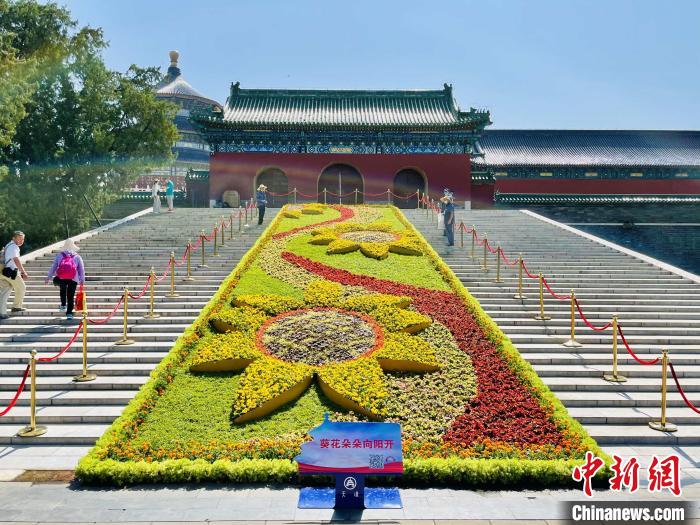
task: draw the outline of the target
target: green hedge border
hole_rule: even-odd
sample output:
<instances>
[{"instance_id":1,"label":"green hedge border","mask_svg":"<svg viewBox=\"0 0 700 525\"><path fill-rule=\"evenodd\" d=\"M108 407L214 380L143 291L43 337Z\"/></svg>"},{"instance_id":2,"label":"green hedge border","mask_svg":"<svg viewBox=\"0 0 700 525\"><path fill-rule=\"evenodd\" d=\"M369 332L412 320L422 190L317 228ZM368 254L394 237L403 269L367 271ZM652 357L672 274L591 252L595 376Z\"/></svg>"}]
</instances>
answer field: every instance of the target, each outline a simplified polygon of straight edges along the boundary
<instances>
[{"instance_id":1,"label":"green hedge border","mask_svg":"<svg viewBox=\"0 0 700 525\"><path fill-rule=\"evenodd\" d=\"M228 300L242 273L250 267L283 218L283 208L261 236L239 262L195 320L178 339L170 352L152 372L149 380L85 457L81 459L76 469L76 475L81 482L88 484L121 486L144 483L232 482L241 483L286 483L298 480L297 464L290 460L245 459L237 461L221 460L214 461L181 459L155 462L100 459L100 455L111 443L129 438L128 429L140 423L169 383L170 371L184 362L200 334L204 333L210 316ZM571 471L581 460L463 459L459 458L404 459L404 477L385 481L408 486L467 486L471 488L504 488L572 486ZM605 459L608 466L611 461L577 421L570 417L561 402L555 397L496 324L485 312L422 235L397 207L390 206L405 227L415 233L423 242L426 254L464 303L488 337L497 347L513 371L533 393L544 408L553 407L552 417L558 428L567 429L579 436L592 452ZM597 476L606 480L610 473L608 467Z\"/></svg>"}]
</instances>

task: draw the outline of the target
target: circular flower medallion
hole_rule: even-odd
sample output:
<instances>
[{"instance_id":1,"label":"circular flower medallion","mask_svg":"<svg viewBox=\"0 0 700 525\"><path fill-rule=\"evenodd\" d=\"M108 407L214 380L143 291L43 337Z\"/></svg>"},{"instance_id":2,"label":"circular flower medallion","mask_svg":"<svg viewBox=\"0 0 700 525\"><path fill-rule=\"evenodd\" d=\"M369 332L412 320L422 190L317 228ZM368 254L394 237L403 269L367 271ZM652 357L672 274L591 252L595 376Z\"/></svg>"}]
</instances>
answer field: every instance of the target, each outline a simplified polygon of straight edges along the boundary
<instances>
[{"instance_id":1,"label":"circular flower medallion","mask_svg":"<svg viewBox=\"0 0 700 525\"><path fill-rule=\"evenodd\" d=\"M374 230L365 230L361 231L352 231L340 234L340 238L359 243L372 242L392 242L398 239L399 236L389 232L378 231Z\"/></svg>"},{"instance_id":2,"label":"circular flower medallion","mask_svg":"<svg viewBox=\"0 0 700 525\"><path fill-rule=\"evenodd\" d=\"M257 339L263 350L270 355L286 362L303 363L314 366L319 366L351 360L369 352L381 344L381 329L373 320L362 314L341 310L319 308L315 309L291 311L269 319L259 331Z\"/></svg>"}]
</instances>

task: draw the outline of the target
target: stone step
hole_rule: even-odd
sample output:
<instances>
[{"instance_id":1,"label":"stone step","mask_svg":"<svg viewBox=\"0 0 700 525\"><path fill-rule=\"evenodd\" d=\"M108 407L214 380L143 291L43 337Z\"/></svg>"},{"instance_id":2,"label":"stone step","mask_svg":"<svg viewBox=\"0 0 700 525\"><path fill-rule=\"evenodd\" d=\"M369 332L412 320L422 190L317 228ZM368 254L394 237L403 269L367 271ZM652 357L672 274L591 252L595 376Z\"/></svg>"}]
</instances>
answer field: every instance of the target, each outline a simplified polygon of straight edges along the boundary
<instances>
[{"instance_id":1,"label":"stone step","mask_svg":"<svg viewBox=\"0 0 700 525\"><path fill-rule=\"evenodd\" d=\"M602 375L610 373L611 368L604 364L594 364L586 362L585 364L558 364L554 365L540 364L533 365L534 369L541 378L550 377L566 377L573 381L577 380L582 377L602 377ZM660 382L661 372L661 365L640 365L635 363L633 364L622 364L618 365L618 373L629 378L658 378ZM682 385L685 383L684 379L695 378L700 379L700 366L684 365L679 365L674 367Z\"/></svg>"},{"instance_id":2,"label":"stone step","mask_svg":"<svg viewBox=\"0 0 700 525\"><path fill-rule=\"evenodd\" d=\"M70 391L56 390L41 390L37 391L36 400L37 406L72 406L93 405L113 405L121 407L125 406L135 394L136 390L132 389L130 390L74 390ZM8 402L13 398L15 392L4 391L0 391L0 406L6 406ZM23 395L17 400L17 406L30 406L30 396Z\"/></svg>"},{"instance_id":3,"label":"stone step","mask_svg":"<svg viewBox=\"0 0 700 525\"><path fill-rule=\"evenodd\" d=\"M546 352L538 353L520 353L527 361L534 365L569 365L573 364L592 365L604 365L608 368L612 363L612 353L579 353L555 354ZM694 354L673 354L672 359L675 367L682 365L696 366L700 358L700 351ZM618 364L623 365L635 365L636 361L630 355L618 355ZM637 354L640 359L645 360L652 360L659 357L660 353L649 353L647 354ZM0 360L4 356L0 353Z\"/></svg>"},{"instance_id":4,"label":"stone step","mask_svg":"<svg viewBox=\"0 0 700 525\"><path fill-rule=\"evenodd\" d=\"M103 377L110 376L148 376L154 367L152 363L122 363L118 362L102 363L94 363L88 362L88 369ZM46 377L55 377L74 376L82 373L82 367L80 364L60 361L45 363L40 363L37 367L37 376ZM0 370L0 377L9 377L18 378L23 372L26 365L22 364L4 364Z\"/></svg>"},{"instance_id":5,"label":"stone step","mask_svg":"<svg viewBox=\"0 0 700 525\"><path fill-rule=\"evenodd\" d=\"M79 406L43 406L37 407L36 414L37 425L76 424L108 424L113 422L124 410L124 406L86 405ZM5 416L4 424L27 424L30 418L30 407L20 406L14 408L10 413Z\"/></svg>"},{"instance_id":6,"label":"stone step","mask_svg":"<svg viewBox=\"0 0 700 525\"><path fill-rule=\"evenodd\" d=\"M649 428L647 424L631 425L620 425L608 424L596 425L590 424L585 426L590 435L601 445L635 445L639 444L652 445L683 446L700 444L700 425L679 425L678 431L673 433L661 432Z\"/></svg>"},{"instance_id":7,"label":"stone step","mask_svg":"<svg viewBox=\"0 0 700 525\"><path fill-rule=\"evenodd\" d=\"M606 407L602 409L598 407L568 407L569 414L585 425L591 424L598 425L637 425L642 426L647 425L649 421L658 421L660 417L660 407ZM694 412L686 407L669 407L666 412L668 421L672 422L678 425L700 425L700 420ZM699 444L700 436L697 436Z\"/></svg>"},{"instance_id":8,"label":"stone step","mask_svg":"<svg viewBox=\"0 0 700 525\"><path fill-rule=\"evenodd\" d=\"M632 393L637 392L650 392L659 393L661 382L660 373L656 378L646 377L629 377L626 383L614 383L606 381L602 378L602 374L599 370L596 375L572 378L567 376L546 376L541 379L556 393L567 391L571 392L575 391ZM682 379L683 390L687 393L695 393L700 392L700 379L693 377ZM669 380L669 390L676 392L675 387Z\"/></svg>"},{"instance_id":9,"label":"stone step","mask_svg":"<svg viewBox=\"0 0 700 525\"><path fill-rule=\"evenodd\" d=\"M158 351L128 352L115 351L111 352L95 352L89 348L88 351L88 362L91 364L101 363L105 364L112 363L143 363L158 364L168 352ZM26 352L10 352L0 348L0 365L13 364L27 364L29 354ZM75 363L82 364L82 348L78 345L68 350L60 359L60 363ZM40 358L52 356L51 352L41 352L36 356Z\"/></svg>"},{"instance_id":10,"label":"stone step","mask_svg":"<svg viewBox=\"0 0 700 525\"><path fill-rule=\"evenodd\" d=\"M15 435L26 425L22 424L0 424L0 445L39 445L43 446L54 445L93 445L97 440L107 429L109 424L105 423L103 424L56 424L48 425L46 434L38 437L26 438L19 437ZM37 464L37 469L41 466Z\"/></svg>"},{"instance_id":11,"label":"stone step","mask_svg":"<svg viewBox=\"0 0 700 525\"><path fill-rule=\"evenodd\" d=\"M623 407L654 408L659 409L661 400L660 392L599 392L577 391L575 392L557 392L557 397L568 407L598 407L602 414L610 407ZM678 392L667 392L667 406L688 408ZM700 406L700 391L686 394L690 401L697 406Z\"/></svg>"},{"instance_id":12,"label":"stone step","mask_svg":"<svg viewBox=\"0 0 700 525\"><path fill-rule=\"evenodd\" d=\"M148 380L148 376L97 376L96 380L89 382L73 382L73 378L76 374L61 376L51 376L38 373L36 382L38 390L59 390L63 391L78 390L137 390ZM5 391L16 392L19 386L19 376L11 377L0 376L0 391ZM25 390L30 390L29 380L25 386Z\"/></svg>"}]
</instances>

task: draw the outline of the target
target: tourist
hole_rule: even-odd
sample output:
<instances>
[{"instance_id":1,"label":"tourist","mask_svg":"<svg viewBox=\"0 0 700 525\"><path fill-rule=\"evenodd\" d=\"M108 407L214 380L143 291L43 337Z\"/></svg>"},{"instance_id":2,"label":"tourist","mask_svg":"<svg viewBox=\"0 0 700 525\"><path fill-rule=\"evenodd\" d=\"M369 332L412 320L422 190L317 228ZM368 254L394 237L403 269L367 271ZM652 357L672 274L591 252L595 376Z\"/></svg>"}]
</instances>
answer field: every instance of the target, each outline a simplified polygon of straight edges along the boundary
<instances>
[{"instance_id":1,"label":"tourist","mask_svg":"<svg viewBox=\"0 0 700 525\"><path fill-rule=\"evenodd\" d=\"M444 196L441 200L445 205L445 219L444 217L445 225L445 230L447 238L447 246L454 246L454 234L455 212L453 200L450 196Z\"/></svg>"},{"instance_id":2,"label":"tourist","mask_svg":"<svg viewBox=\"0 0 700 525\"><path fill-rule=\"evenodd\" d=\"M12 288L10 284L4 280L0 280L0 320L4 320L9 318L9 315L7 315L7 305Z\"/></svg>"},{"instance_id":3,"label":"tourist","mask_svg":"<svg viewBox=\"0 0 700 525\"><path fill-rule=\"evenodd\" d=\"M9 284L14 291L14 300L11 312L19 312L27 310L23 305L24 298L26 290L25 280L29 277L22 264L20 257L20 247L25 243L25 236L23 232L19 231L15 231L10 242L5 246L3 259L4 265L0 277L4 282Z\"/></svg>"},{"instance_id":4,"label":"tourist","mask_svg":"<svg viewBox=\"0 0 700 525\"><path fill-rule=\"evenodd\" d=\"M441 197L439 206L441 215L443 216L443 236L447 236L447 223L445 219L445 212L446 202ZM443 193L443 198L446 197L450 198L452 194L448 188L444 188Z\"/></svg>"},{"instance_id":5,"label":"tourist","mask_svg":"<svg viewBox=\"0 0 700 525\"><path fill-rule=\"evenodd\" d=\"M67 239L64 244L61 250L56 256L46 278L45 282L47 283L53 279L54 284L58 285L60 290L60 302L59 311L66 311L66 318L69 320L73 319L73 314L76 289L78 284L83 285L85 280L84 266L81 256L77 254L78 248L72 239Z\"/></svg>"},{"instance_id":6,"label":"tourist","mask_svg":"<svg viewBox=\"0 0 700 525\"><path fill-rule=\"evenodd\" d=\"M267 188L264 184L260 184L257 190L256 195L256 199L259 212L258 219L258 225L262 225L265 212L265 208L267 203L266 196L266 192Z\"/></svg>"},{"instance_id":7,"label":"tourist","mask_svg":"<svg viewBox=\"0 0 700 525\"><path fill-rule=\"evenodd\" d=\"M153 213L156 214L160 213L161 205L159 191L160 193L160 184L157 179L153 181L152 191L153 203Z\"/></svg>"},{"instance_id":8,"label":"tourist","mask_svg":"<svg viewBox=\"0 0 700 525\"><path fill-rule=\"evenodd\" d=\"M166 198L168 206L168 212L173 212L174 190L174 184L170 177L166 180Z\"/></svg>"}]
</instances>

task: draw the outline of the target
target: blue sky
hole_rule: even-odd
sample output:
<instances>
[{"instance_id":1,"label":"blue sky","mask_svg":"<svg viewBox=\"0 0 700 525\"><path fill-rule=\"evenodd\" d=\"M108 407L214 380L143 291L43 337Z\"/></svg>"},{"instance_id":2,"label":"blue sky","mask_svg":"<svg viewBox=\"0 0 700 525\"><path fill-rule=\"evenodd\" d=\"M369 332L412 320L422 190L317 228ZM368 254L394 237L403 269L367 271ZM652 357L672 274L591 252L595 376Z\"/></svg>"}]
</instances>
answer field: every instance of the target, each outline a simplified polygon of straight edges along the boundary
<instances>
[{"instance_id":1,"label":"blue sky","mask_svg":"<svg viewBox=\"0 0 700 525\"><path fill-rule=\"evenodd\" d=\"M365 89L441 88L444 82L453 83L455 96L461 107L490 108L495 128L646 129L700 129L700 2L693 0L653 1L643 0L434 0L430 1L358 0L345 1L319 0L255 1L213 0L61 0L81 23L102 27L111 46L104 55L109 67L124 70L132 63L168 67L168 50L179 49L182 74L200 92L223 103L233 80L245 87Z\"/></svg>"}]
</instances>

